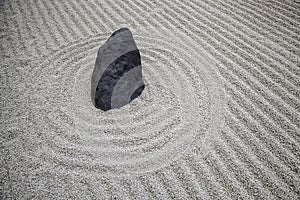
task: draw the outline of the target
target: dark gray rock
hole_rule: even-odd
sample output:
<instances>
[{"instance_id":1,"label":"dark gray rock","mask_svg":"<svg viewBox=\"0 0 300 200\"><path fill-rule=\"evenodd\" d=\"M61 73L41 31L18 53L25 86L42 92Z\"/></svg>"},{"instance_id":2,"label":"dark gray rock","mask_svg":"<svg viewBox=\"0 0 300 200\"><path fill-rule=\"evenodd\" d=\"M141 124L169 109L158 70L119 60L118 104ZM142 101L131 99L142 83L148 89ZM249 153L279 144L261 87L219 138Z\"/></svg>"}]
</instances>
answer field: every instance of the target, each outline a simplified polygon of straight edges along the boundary
<instances>
[{"instance_id":1,"label":"dark gray rock","mask_svg":"<svg viewBox=\"0 0 300 200\"><path fill-rule=\"evenodd\" d=\"M142 72L140 55L130 30L126 28L121 28L113 33L107 41L99 48L95 65L91 81L91 95L93 104L95 107L105 111L116 108L119 108L129 103L140 95L144 88L144 83L142 77Z\"/></svg>"}]
</instances>

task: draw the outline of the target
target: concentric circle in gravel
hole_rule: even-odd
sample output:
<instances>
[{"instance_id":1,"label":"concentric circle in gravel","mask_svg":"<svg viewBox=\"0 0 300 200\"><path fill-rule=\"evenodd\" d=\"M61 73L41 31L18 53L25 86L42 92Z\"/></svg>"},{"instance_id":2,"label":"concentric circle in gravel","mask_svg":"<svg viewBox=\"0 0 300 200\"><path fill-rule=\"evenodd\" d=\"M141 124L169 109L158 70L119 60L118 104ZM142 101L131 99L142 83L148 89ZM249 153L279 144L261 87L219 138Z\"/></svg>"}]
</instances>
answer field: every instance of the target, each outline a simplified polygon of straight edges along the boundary
<instances>
[{"instance_id":1,"label":"concentric circle in gravel","mask_svg":"<svg viewBox=\"0 0 300 200\"><path fill-rule=\"evenodd\" d=\"M132 30L134 38L141 53L143 76L146 87L140 96L124 107L107 111L98 110L92 104L90 94L90 82L98 49L108 38L110 34L99 34L68 45L46 58L36 67L32 71L34 75L32 78L34 91L37 97L37 104L44 107L36 109L38 121L45 125L43 133L39 136L44 143L39 157L50 163L54 163L66 168L79 169L92 169L98 172L110 174L139 173L148 172L167 166L189 152L193 148L201 149L206 139L217 133L223 121L223 111L224 99L222 87L215 66L205 56L200 48L192 46L191 41L183 43L178 36L162 34L152 29L138 30Z\"/></svg>"}]
</instances>

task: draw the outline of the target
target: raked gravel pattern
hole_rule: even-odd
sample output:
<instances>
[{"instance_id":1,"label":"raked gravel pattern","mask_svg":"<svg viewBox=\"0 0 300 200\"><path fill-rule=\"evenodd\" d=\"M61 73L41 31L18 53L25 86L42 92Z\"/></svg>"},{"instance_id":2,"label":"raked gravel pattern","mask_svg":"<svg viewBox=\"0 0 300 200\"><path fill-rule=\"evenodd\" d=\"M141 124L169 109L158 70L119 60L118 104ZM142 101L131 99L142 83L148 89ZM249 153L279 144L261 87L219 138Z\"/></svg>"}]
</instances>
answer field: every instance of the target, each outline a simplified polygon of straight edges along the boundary
<instances>
[{"instance_id":1,"label":"raked gravel pattern","mask_svg":"<svg viewBox=\"0 0 300 200\"><path fill-rule=\"evenodd\" d=\"M1 182L0 199L298 199L300 191L299 165L300 145L300 2L291 0L284 1L240 0L235 1L209 0L151 0L147 1L127 0L106 1L86 0L65 1L27 0L1 0L0 5L0 30L1 58L0 79L1 139L0 174ZM140 96L124 107L104 112L93 107L90 97L90 82L98 49L114 31L123 27L129 28L140 51L145 89Z\"/></svg>"}]
</instances>

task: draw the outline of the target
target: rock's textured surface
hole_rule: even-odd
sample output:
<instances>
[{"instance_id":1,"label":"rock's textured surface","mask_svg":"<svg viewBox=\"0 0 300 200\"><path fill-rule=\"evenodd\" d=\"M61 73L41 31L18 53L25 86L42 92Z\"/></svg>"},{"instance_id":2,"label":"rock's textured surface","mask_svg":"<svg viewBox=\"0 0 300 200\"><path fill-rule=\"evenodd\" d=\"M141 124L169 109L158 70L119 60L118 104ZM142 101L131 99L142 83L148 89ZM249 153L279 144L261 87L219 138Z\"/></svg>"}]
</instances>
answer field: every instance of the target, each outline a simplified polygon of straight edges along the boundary
<instances>
[{"instance_id":1,"label":"rock's textured surface","mask_svg":"<svg viewBox=\"0 0 300 200\"><path fill-rule=\"evenodd\" d=\"M130 30L126 28L121 28L113 33L103 46L100 47L97 57L94 70L92 75L91 86L91 95L94 106L105 111L116 108L119 108L127 104L140 95L144 88L144 83L142 79L142 72L140 55Z\"/></svg>"}]
</instances>

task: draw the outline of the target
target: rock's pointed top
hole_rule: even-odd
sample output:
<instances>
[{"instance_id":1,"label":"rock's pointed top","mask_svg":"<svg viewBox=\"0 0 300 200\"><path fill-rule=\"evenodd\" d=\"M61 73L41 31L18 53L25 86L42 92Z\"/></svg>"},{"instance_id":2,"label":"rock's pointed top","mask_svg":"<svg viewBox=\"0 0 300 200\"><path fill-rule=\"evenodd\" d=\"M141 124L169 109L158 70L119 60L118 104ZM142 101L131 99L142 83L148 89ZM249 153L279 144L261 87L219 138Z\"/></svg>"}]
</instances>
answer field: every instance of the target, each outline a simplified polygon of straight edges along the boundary
<instances>
[{"instance_id":1,"label":"rock's pointed top","mask_svg":"<svg viewBox=\"0 0 300 200\"><path fill-rule=\"evenodd\" d=\"M131 31L127 28L121 28L119 29L112 34L111 37L117 34L125 31L129 31L131 34Z\"/></svg>"}]
</instances>

